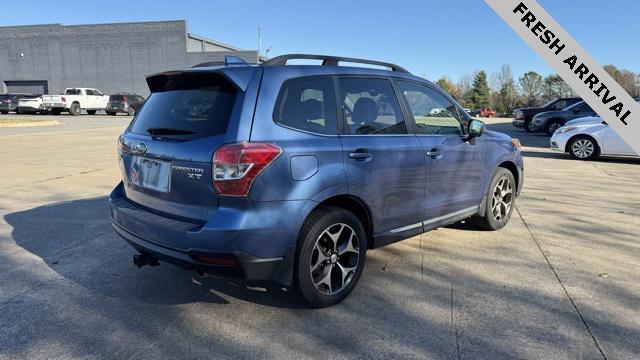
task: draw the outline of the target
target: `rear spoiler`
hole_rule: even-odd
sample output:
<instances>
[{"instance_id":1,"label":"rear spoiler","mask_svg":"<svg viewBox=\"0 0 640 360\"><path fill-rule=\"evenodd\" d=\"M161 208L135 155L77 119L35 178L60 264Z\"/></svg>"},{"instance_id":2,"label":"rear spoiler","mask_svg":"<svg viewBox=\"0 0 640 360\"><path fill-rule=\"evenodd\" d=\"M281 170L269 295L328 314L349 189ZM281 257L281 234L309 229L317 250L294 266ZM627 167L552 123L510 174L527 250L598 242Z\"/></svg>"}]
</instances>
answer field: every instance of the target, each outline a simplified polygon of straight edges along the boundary
<instances>
[{"instance_id":1,"label":"rear spoiler","mask_svg":"<svg viewBox=\"0 0 640 360\"><path fill-rule=\"evenodd\" d=\"M163 91L166 87L167 83L173 78L188 75L200 75L221 76L238 89L244 92L246 90L251 78L255 71L262 71L262 69L258 67L253 67L249 66L243 67L237 67L228 68L222 67L217 68L211 67L206 67L192 68L183 70L169 71L148 75L146 79L150 92L156 92Z\"/></svg>"}]
</instances>

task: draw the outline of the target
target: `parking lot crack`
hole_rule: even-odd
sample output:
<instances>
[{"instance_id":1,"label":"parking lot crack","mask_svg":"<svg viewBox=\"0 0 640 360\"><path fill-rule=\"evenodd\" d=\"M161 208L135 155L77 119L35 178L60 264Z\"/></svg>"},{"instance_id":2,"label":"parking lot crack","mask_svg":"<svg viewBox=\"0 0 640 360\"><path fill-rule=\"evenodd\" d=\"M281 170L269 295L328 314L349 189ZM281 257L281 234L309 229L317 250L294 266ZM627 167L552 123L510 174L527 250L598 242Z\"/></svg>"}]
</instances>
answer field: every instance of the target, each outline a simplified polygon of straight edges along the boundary
<instances>
[{"instance_id":1,"label":"parking lot crack","mask_svg":"<svg viewBox=\"0 0 640 360\"><path fill-rule=\"evenodd\" d=\"M453 283L451 283L450 286L450 317L454 335L456 350L456 359L461 359L458 330L454 315L454 298Z\"/></svg>"},{"instance_id":2,"label":"parking lot crack","mask_svg":"<svg viewBox=\"0 0 640 360\"><path fill-rule=\"evenodd\" d=\"M606 360L607 358L603 350L598 342L589 325L576 303L572 297L569 293L566 287L555 268L551 262L548 257L544 252L539 242L517 206L514 206L514 208L518 214L518 215L538 249L541 254L560 285L563 291L575 310L586 329L588 333L595 345L602 358Z\"/></svg>"}]
</instances>

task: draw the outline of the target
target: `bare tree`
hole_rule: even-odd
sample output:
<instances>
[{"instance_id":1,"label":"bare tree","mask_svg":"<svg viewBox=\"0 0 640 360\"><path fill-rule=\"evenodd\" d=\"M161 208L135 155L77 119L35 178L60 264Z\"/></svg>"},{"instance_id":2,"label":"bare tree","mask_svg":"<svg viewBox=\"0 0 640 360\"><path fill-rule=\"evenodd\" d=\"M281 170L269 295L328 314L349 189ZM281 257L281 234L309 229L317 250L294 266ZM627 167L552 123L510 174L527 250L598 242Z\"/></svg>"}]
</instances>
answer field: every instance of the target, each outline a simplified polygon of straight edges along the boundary
<instances>
[{"instance_id":1,"label":"bare tree","mask_svg":"<svg viewBox=\"0 0 640 360\"><path fill-rule=\"evenodd\" d=\"M542 97L544 90L544 81L541 75L534 71L529 71L522 76L519 80L519 82L523 97L524 105L529 107L541 105L542 101Z\"/></svg>"}]
</instances>

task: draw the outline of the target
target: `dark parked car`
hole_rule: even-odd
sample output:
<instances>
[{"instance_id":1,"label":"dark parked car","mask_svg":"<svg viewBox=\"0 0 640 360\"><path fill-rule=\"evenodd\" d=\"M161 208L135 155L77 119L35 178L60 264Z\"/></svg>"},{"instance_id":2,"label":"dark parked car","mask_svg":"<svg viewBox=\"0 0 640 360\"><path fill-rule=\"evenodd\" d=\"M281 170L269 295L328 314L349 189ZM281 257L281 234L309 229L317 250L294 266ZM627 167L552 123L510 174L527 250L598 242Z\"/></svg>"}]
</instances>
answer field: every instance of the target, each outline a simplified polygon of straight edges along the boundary
<instances>
[{"instance_id":1,"label":"dark parked car","mask_svg":"<svg viewBox=\"0 0 640 360\"><path fill-rule=\"evenodd\" d=\"M583 99L576 97L571 98L560 98L549 102L541 107L520 108L515 110L515 117L512 123L515 127L523 128L527 131L533 131L530 127L531 122L534 116L542 112L555 111L561 110L581 101Z\"/></svg>"},{"instance_id":2,"label":"dark parked car","mask_svg":"<svg viewBox=\"0 0 640 360\"><path fill-rule=\"evenodd\" d=\"M563 126L568 121L579 118L593 116L599 116L585 101L581 101L562 110L545 112L540 113L534 116L529 127L532 132L545 132L551 135L559 128Z\"/></svg>"},{"instance_id":3,"label":"dark parked car","mask_svg":"<svg viewBox=\"0 0 640 360\"><path fill-rule=\"evenodd\" d=\"M112 95L110 96L105 110L108 115L115 115L118 113L125 113L131 116L133 116L137 113L144 103L145 99L139 95L124 94L122 95Z\"/></svg>"},{"instance_id":4,"label":"dark parked car","mask_svg":"<svg viewBox=\"0 0 640 360\"><path fill-rule=\"evenodd\" d=\"M332 305L344 299L355 286L363 271L367 251L473 216L480 227L495 231L508 223L523 182L523 164L519 141L500 133L485 130L483 122L471 119L453 99L431 82L410 74L398 65L365 60L312 55L284 55L255 66L241 65L195 68L152 75L147 78L151 93L145 105L118 140L118 156L123 178L108 197L113 229L139 252L133 259L136 266L170 263L204 274L274 281L293 288L310 304L317 307ZM386 66L390 70L337 66L341 62ZM319 59L323 65L287 65L290 59Z\"/></svg>"},{"instance_id":5,"label":"dark parked car","mask_svg":"<svg viewBox=\"0 0 640 360\"><path fill-rule=\"evenodd\" d=\"M18 103L21 98L30 97L38 97L38 95L26 94L0 94L0 113L5 114L12 112L18 112Z\"/></svg>"}]
</instances>

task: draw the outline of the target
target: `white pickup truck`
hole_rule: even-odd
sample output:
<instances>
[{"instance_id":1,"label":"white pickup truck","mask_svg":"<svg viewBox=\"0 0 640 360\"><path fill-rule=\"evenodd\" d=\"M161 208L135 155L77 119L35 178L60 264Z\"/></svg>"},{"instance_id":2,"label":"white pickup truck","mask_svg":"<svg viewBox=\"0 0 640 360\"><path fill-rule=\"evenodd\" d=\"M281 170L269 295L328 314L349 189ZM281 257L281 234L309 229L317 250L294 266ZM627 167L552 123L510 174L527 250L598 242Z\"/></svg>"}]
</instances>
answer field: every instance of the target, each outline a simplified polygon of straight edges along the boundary
<instances>
[{"instance_id":1,"label":"white pickup truck","mask_svg":"<svg viewBox=\"0 0 640 360\"><path fill-rule=\"evenodd\" d=\"M67 88L63 95L42 95L42 107L44 111L49 111L56 116L63 111L67 111L72 115L76 116L81 114L82 110L86 110L87 114L94 115L99 110L105 110L107 104L109 99L109 95L104 95L98 90L90 88Z\"/></svg>"}]
</instances>

